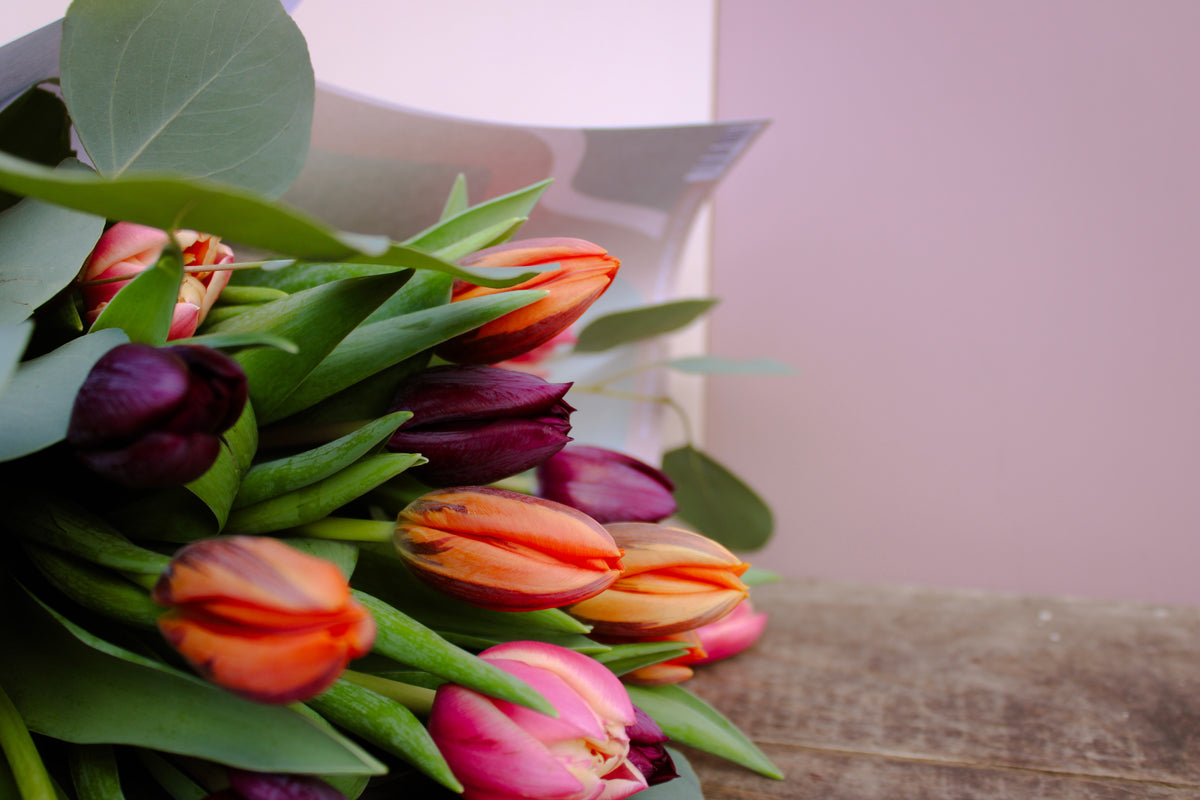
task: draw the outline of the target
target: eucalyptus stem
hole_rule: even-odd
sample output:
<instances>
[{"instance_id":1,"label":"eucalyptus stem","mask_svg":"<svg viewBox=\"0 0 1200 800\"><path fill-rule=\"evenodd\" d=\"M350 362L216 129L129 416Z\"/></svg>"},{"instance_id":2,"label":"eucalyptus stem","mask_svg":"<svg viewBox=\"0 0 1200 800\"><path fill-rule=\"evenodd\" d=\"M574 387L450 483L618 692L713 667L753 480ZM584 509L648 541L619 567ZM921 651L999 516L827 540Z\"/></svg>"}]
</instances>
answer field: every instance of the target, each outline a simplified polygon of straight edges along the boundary
<instances>
[{"instance_id":1,"label":"eucalyptus stem","mask_svg":"<svg viewBox=\"0 0 1200 800\"><path fill-rule=\"evenodd\" d=\"M608 388L609 380L599 383L573 387L571 391L593 394L600 396L633 401L654 403L670 407L676 414L683 428L684 438L688 445L692 445L695 441L694 433L689 416L681 404L673 398L665 395L652 395Z\"/></svg>"},{"instance_id":2,"label":"eucalyptus stem","mask_svg":"<svg viewBox=\"0 0 1200 800\"><path fill-rule=\"evenodd\" d=\"M434 690L352 670L347 670L342 674L343 679L373 691L400 703L416 714L426 716L430 713L435 694Z\"/></svg>"},{"instance_id":3,"label":"eucalyptus stem","mask_svg":"<svg viewBox=\"0 0 1200 800\"><path fill-rule=\"evenodd\" d=\"M391 543L395 527L394 522L334 517L326 517L315 521L290 528L288 532L303 537L337 541Z\"/></svg>"},{"instance_id":4,"label":"eucalyptus stem","mask_svg":"<svg viewBox=\"0 0 1200 800\"><path fill-rule=\"evenodd\" d=\"M57 800L57 794L26 725L7 693L0 686L0 750L3 750L15 779L21 800Z\"/></svg>"}]
</instances>

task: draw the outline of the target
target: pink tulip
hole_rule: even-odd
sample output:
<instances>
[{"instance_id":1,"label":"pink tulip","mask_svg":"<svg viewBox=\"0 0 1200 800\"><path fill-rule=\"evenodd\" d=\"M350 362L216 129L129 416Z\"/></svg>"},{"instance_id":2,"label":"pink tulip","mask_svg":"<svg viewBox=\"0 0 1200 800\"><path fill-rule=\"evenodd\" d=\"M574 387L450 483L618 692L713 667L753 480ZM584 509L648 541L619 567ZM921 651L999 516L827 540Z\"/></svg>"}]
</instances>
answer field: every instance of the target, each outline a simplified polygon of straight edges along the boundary
<instances>
[{"instance_id":1,"label":"pink tulip","mask_svg":"<svg viewBox=\"0 0 1200 800\"><path fill-rule=\"evenodd\" d=\"M92 281L128 276L129 280L156 264L171 237L163 230L127 222L117 222L102 235L85 264L83 274L83 298L88 322L94 322L101 312L128 280L88 285ZM186 273L180 287L168 339L178 339L192 336L230 279L229 270ZM188 230L174 232L183 250L184 267L209 266L231 263L234 259L233 251L217 237Z\"/></svg>"},{"instance_id":2,"label":"pink tulip","mask_svg":"<svg viewBox=\"0 0 1200 800\"><path fill-rule=\"evenodd\" d=\"M636 724L635 711L621 682L608 669L585 655L554 645L537 642L513 642L491 647L480 657L534 687L554 706L560 716L556 718L449 683L438 688L427 728L458 779L465 785L465 800L621 800L647 787L647 780L630 758L630 736L627 728Z\"/></svg>"}]
</instances>

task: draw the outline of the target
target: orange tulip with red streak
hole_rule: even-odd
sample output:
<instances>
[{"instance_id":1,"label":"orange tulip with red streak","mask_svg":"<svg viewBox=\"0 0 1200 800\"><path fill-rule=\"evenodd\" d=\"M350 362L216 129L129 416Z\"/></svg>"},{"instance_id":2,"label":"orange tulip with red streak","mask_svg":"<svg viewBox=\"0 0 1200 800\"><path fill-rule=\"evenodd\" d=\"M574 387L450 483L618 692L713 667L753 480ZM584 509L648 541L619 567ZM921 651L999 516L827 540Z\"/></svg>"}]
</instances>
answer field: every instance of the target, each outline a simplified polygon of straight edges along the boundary
<instances>
[{"instance_id":1,"label":"orange tulip with red streak","mask_svg":"<svg viewBox=\"0 0 1200 800\"><path fill-rule=\"evenodd\" d=\"M516 286L501 288L480 287L460 280L454 283L452 302L513 290L542 289L548 292L547 296L446 342L436 349L437 355L447 360L465 364L490 364L518 357L552 340L572 324L610 285L619 268L619 260L608 255L606 249L585 240L568 238L544 238L514 241L479 251L461 262L463 266L475 269L550 265L556 263L560 265Z\"/></svg>"},{"instance_id":2,"label":"orange tulip with red streak","mask_svg":"<svg viewBox=\"0 0 1200 800\"><path fill-rule=\"evenodd\" d=\"M654 523L615 523L605 527L624 552L622 576L606 591L590 599L571 605L566 611L593 627L593 633L602 636L650 638L692 630L720 619L732 611L748 594L748 589L739 577L749 566L720 544L699 534Z\"/></svg>"},{"instance_id":3,"label":"orange tulip with red streak","mask_svg":"<svg viewBox=\"0 0 1200 800\"><path fill-rule=\"evenodd\" d=\"M243 697L263 703L281 704L307 699L321 693L340 677L350 660L369 653L375 637L375 623L368 610L352 598L346 579L335 565L270 538L230 536L194 542L175 555L153 590L154 601L171 608L157 623L168 642L205 678Z\"/></svg>"},{"instance_id":4,"label":"orange tulip with red streak","mask_svg":"<svg viewBox=\"0 0 1200 800\"><path fill-rule=\"evenodd\" d=\"M621 570L621 551L605 528L581 512L559 503L492 487L464 487L434 491L417 498L399 514L393 539L398 553L418 579L451 596L474 605L497 610L540 610L574 603L603 591L616 580Z\"/></svg>"}]
</instances>

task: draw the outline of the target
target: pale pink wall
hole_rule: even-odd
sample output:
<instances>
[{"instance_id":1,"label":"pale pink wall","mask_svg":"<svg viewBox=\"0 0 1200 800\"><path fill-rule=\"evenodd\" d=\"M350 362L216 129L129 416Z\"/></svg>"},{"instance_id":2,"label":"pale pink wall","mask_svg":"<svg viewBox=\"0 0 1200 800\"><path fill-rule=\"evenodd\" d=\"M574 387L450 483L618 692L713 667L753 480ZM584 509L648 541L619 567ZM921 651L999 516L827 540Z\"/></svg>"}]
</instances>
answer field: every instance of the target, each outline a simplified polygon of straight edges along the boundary
<instances>
[{"instance_id":1,"label":"pale pink wall","mask_svg":"<svg viewBox=\"0 0 1200 800\"><path fill-rule=\"evenodd\" d=\"M788 574L1200 604L1200 3L1191 0L944 0L730 0L719 5L718 118L769 117L776 121L718 192L715 235L715 293L726 298L712 321L712 349L721 355L774 355L796 366L794 378L713 379L707 436L710 449L760 487L778 511L778 539L756 560Z\"/></svg>"}]
</instances>

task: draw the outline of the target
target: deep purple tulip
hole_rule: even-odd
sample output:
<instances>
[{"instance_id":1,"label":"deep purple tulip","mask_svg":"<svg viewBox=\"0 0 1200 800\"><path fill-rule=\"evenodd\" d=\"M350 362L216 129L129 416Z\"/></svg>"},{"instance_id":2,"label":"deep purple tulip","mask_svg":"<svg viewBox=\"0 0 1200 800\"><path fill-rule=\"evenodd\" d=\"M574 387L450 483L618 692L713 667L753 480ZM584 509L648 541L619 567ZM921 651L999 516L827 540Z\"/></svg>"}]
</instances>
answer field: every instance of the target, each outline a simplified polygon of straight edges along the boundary
<instances>
[{"instance_id":1,"label":"deep purple tulip","mask_svg":"<svg viewBox=\"0 0 1200 800\"><path fill-rule=\"evenodd\" d=\"M312 775L261 773L231 768L228 773L230 782L230 788L209 796L206 800L345 800L345 795L326 782Z\"/></svg>"},{"instance_id":2,"label":"deep purple tulip","mask_svg":"<svg viewBox=\"0 0 1200 800\"><path fill-rule=\"evenodd\" d=\"M131 343L118 346L99 359L77 393L67 433L67 442L75 448L78 457L88 468L117 482L138 489L181 485L201 476L214 463L220 448L220 435L240 417L247 398L246 377L240 365L222 353L207 347L184 345L156 348L145 344Z\"/></svg>"},{"instance_id":3,"label":"deep purple tulip","mask_svg":"<svg viewBox=\"0 0 1200 800\"><path fill-rule=\"evenodd\" d=\"M571 506L604 524L615 522L657 522L673 514L677 507L673 496L674 484L661 470L621 453L593 446L570 446L545 461L537 470L538 495Z\"/></svg>"},{"instance_id":4,"label":"deep purple tulip","mask_svg":"<svg viewBox=\"0 0 1200 800\"><path fill-rule=\"evenodd\" d=\"M635 723L625 728L630 740L629 761L641 772L651 786L679 777L672 759L664 745L669 739L656 722L639 707L634 705Z\"/></svg>"},{"instance_id":5,"label":"deep purple tulip","mask_svg":"<svg viewBox=\"0 0 1200 800\"><path fill-rule=\"evenodd\" d=\"M434 487L484 485L533 468L561 449L570 439L570 414L574 409L562 399L571 383L551 384L533 375L487 366L445 366L430 368L403 384L390 409L411 411L413 415L390 439L388 447L391 451L421 453L429 462L408 471L419 480Z\"/></svg>"}]
</instances>

